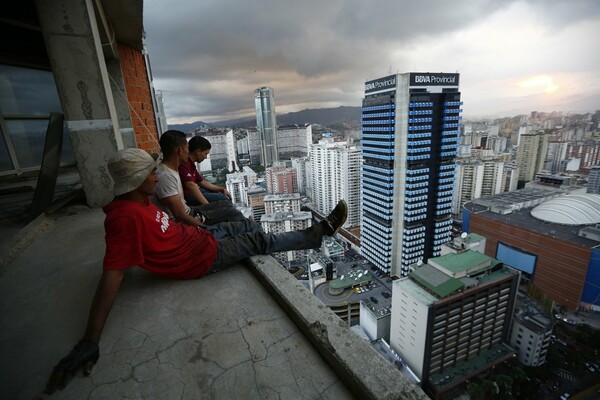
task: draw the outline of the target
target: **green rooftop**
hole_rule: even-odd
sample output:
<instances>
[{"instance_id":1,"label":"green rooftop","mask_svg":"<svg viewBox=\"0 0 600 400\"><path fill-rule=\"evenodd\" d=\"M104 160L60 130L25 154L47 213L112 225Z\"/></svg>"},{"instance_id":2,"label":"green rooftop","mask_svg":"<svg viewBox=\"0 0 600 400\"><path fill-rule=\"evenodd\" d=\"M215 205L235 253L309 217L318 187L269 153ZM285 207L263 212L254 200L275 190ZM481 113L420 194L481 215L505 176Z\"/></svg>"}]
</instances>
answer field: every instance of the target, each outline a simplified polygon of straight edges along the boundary
<instances>
[{"instance_id":1,"label":"green rooftop","mask_svg":"<svg viewBox=\"0 0 600 400\"><path fill-rule=\"evenodd\" d=\"M438 265L454 274L465 273L472 270L483 271L491 268L500 262L495 259L475 251L468 250L457 254L452 253L442 256L428 259L428 263L432 265ZM484 266L477 270L476 267L483 264Z\"/></svg>"},{"instance_id":2,"label":"green rooftop","mask_svg":"<svg viewBox=\"0 0 600 400\"><path fill-rule=\"evenodd\" d=\"M438 270L430 265L426 264L410 273L409 277L423 286L440 298L445 297L464 287L464 284L459 280L451 277Z\"/></svg>"}]
</instances>

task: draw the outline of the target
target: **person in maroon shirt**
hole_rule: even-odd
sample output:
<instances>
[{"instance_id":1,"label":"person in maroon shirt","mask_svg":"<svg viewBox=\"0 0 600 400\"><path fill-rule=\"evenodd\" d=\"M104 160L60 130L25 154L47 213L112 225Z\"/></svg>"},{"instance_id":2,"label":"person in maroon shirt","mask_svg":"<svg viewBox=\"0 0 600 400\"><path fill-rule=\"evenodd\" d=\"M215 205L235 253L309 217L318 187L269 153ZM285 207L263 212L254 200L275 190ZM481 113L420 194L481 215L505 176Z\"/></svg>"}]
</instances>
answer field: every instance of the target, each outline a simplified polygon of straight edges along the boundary
<instances>
[{"instance_id":1,"label":"person in maroon shirt","mask_svg":"<svg viewBox=\"0 0 600 400\"><path fill-rule=\"evenodd\" d=\"M103 272L90 308L86 330L82 338L65 358L55 366L44 391L49 394L65 387L80 368L88 376L99 357L98 342L124 277L124 270L137 265L154 273L175 279L197 279L207 274L238 263L242 260L254 255L319 247L324 235L333 236L346 221L348 209L345 201L341 200L328 217L307 229L276 234L255 231L248 221L223 222L209 226L196 227L172 221L165 212L149 201L158 180L156 171L157 163L156 158L139 149L125 149L116 153L108 162L108 169L114 181L114 200L102 209L106 212L105 227L106 248L103 263Z\"/></svg>"},{"instance_id":2,"label":"person in maroon shirt","mask_svg":"<svg viewBox=\"0 0 600 400\"><path fill-rule=\"evenodd\" d=\"M196 167L196 163L200 163L208 158L211 148L211 144L206 138L198 136L193 136L188 143L189 153L188 160L181 163L178 170L183 187L185 199L188 205L192 206L197 205L205 205L209 203L226 200L232 201L232 195L224 188L213 184L207 181L198 171Z\"/></svg>"}]
</instances>

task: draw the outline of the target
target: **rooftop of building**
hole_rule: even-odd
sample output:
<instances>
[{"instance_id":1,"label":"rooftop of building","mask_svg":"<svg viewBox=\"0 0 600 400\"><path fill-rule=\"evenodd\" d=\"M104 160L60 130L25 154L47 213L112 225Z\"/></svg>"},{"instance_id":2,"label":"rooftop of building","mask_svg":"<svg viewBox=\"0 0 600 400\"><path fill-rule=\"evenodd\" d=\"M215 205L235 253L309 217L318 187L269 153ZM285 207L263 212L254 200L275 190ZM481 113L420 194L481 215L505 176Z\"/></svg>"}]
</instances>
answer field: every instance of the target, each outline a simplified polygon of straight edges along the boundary
<instances>
[{"instance_id":1,"label":"rooftop of building","mask_svg":"<svg viewBox=\"0 0 600 400\"><path fill-rule=\"evenodd\" d=\"M407 293L410 297L414 299L420 303L425 305L429 305L434 303L438 301L438 297L423 289L419 284L412 280L408 278L404 278L393 281L394 289L396 291Z\"/></svg>"},{"instance_id":2,"label":"rooftop of building","mask_svg":"<svg viewBox=\"0 0 600 400\"><path fill-rule=\"evenodd\" d=\"M410 273L409 277L435 294L439 298L445 297L463 288L464 284L460 280L453 278L434 267L428 264L425 264Z\"/></svg>"},{"instance_id":3,"label":"rooftop of building","mask_svg":"<svg viewBox=\"0 0 600 400\"><path fill-rule=\"evenodd\" d=\"M304 212L281 212L270 214L262 214L260 222L280 222L289 220L296 221L301 221L308 220L312 219L312 214L309 212Z\"/></svg>"},{"instance_id":4,"label":"rooftop of building","mask_svg":"<svg viewBox=\"0 0 600 400\"><path fill-rule=\"evenodd\" d=\"M128 270L100 342L100 358L89 377L77 376L57 397L66 399L143 397L152 395L156 399L179 398L261 398L276 393L282 398L320 398L427 399L419 387L407 381L397 369L382 358L272 258L260 257L199 280L183 281L166 280L136 267ZM92 297L100 275L104 246L103 212L77 202L61 206L50 215L43 213L30 223L21 222L34 191L9 190L0 184L3 204L21 204L16 214L8 214L17 207L0 207L2 240L0 278L0 356L5 361L0 368L0 385L6 398L34 398L42 392L53 367L72 347L82 335ZM59 203L78 190L78 180L61 177L58 184L66 193ZM29 182L20 182L16 187L29 186Z\"/></svg>"},{"instance_id":5,"label":"rooftop of building","mask_svg":"<svg viewBox=\"0 0 600 400\"><path fill-rule=\"evenodd\" d=\"M377 318L389 315L391 303L392 282L389 276L380 275L375 268L359 256L345 256L340 260L334 262L338 278L344 275L344 279L352 273L359 271L363 272L362 277L355 281L337 282L337 279L323 283L317 286L314 291L314 295L327 305L333 307L345 306L355 303L364 302L366 306L373 314ZM333 288L343 289L342 293L333 296L329 291L329 287L332 282L335 282ZM322 262L326 262L331 261L328 257L322 256ZM354 287L355 287L360 286L361 290L357 292ZM375 298L377 302L373 302L371 297ZM367 274L364 273L367 269Z\"/></svg>"},{"instance_id":6,"label":"rooftop of building","mask_svg":"<svg viewBox=\"0 0 600 400\"><path fill-rule=\"evenodd\" d=\"M472 201L465 204L464 208L475 214L504 224L516 226L522 229L547 235L585 247L591 248L598 245L597 241L579 236L580 226L574 226L542 221L533 217L530 212L532 208L546 200L558 197L563 194L563 190L548 188L544 189L536 188L525 188L512 192L508 192L497 195L484 197Z\"/></svg>"},{"instance_id":7,"label":"rooftop of building","mask_svg":"<svg viewBox=\"0 0 600 400\"><path fill-rule=\"evenodd\" d=\"M272 201L294 200L300 200L302 197L300 193L292 193L288 194L271 194L265 195L264 200L265 202Z\"/></svg>"},{"instance_id":8,"label":"rooftop of building","mask_svg":"<svg viewBox=\"0 0 600 400\"><path fill-rule=\"evenodd\" d=\"M479 252L470 250L465 251L460 253L450 253L442 256L430 258L429 262L442 267L455 275L471 271L475 268L477 268L477 273L482 271L478 266L485 265L484 269L489 269L494 267L499 262L493 258Z\"/></svg>"},{"instance_id":9,"label":"rooftop of building","mask_svg":"<svg viewBox=\"0 0 600 400\"><path fill-rule=\"evenodd\" d=\"M554 324L552 317L549 313L545 311L532 299L525 293L519 291L517 293L515 309L515 318L522 324L532 331L542 333L546 332L552 328Z\"/></svg>"},{"instance_id":10,"label":"rooftop of building","mask_svg":"<svg viewBox=\"0 0 600 400\"><path fill-rule=\"evenodd\" d=\"M408 282L404 283L414 297L421 298L422 304L431 304L438 300L449 296L461 290L500 279L512 273L510 269L499 266L500 261L475 251L467 250L457 254L451 253L440 257L430 258L427 263L422 265L409 274L408 280L415 282L413 287Z\"/></svg>"},{"instance_id":11,"label":"rooftop of building","mask_svg":"<svg viewBox=\"0 0 600 400\"><path fill-rule=\"evenodd\" d=\"M553 199L544 202L531 210L532 216L543 221L559 224L580 226L583 225L590 225L600 223L600 194L583 193L583 194L563 195Z\"/></svg>"}]
</instances>

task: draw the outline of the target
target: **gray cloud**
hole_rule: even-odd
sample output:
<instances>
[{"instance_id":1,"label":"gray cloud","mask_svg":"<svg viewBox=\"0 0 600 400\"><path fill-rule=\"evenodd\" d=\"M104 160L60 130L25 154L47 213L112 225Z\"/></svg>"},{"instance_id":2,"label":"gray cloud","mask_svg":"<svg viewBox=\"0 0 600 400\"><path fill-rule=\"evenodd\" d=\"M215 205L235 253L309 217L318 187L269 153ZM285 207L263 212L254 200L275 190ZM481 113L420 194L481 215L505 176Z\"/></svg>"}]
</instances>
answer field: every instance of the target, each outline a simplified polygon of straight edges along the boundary
<instances>
[{"instance_id":1,"label":"gray cloud","mask_svg":"<svg viewBox=\"0 0 600 400\"><path fill-rule=\"evenodd\" d=\"M267 84L275 89L278 112L294 111L308 106L312 108L360 104L362 84L365 80L386 74L391 70L410 71L415 66L451 70L478 62L485 68L487 60L477 60L477 54L466 54L462 60L451 59L441 48L439 60L423 62L423 43L447 42L447 48L460 48L460 44L450 37L502 13L523 2L485 0L480 1L456 0L452 2L428 0L420 2L347 0L288 2L273 0L248 1L240 0L214 0L165 2L161 0L146 0L144 19L148 45L156 87L163 90L167 117L175 122L199 120L214 121L253 113L253 89ZM552 1L533 0L525 3L535 11L536 23L545 28L549 37L587 19L598 23L600 3L596 1ZM590 48L590 54L580 56L586 61L578 67L584 70L599 60ZM540 45L540 57L554 58L566 69L576 67L558 56L545 54ZM503 62L512 65L523 61L509 59L511 54L502 54Z\"/></svg>"}]
</instances>

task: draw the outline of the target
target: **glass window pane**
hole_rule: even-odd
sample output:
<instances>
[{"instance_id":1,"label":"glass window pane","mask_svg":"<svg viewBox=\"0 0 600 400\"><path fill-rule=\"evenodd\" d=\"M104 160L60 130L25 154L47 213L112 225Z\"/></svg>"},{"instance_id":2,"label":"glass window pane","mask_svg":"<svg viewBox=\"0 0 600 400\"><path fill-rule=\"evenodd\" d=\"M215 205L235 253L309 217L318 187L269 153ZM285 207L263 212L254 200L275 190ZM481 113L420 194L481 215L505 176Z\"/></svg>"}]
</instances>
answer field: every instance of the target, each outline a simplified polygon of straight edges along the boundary
<instances>
[{"instance_id":1,"label":"glass window pane","mask_svg":"<svg viewBox=\"0 0 600 400\"><path fill-rule=\"evenodd\" d=\"M10 136L20 167L25 168L35 167L41 164L45 141L45 136L48 124L48 120L7 120L5 123Z\"/></svg>"},{"instance_id":2,"label":"glass window pane","mask_svg":"<svg viewBox=\"0 0 600 400\"><path fill-rule=\"evenodd\" d=\"M14 167L10 159L6 144L4 138L3 134L0 132L0 172L3 171L8 171L14 169Z\"/></svg>"},{"instance_id":3,"label":"glass window pane","mask_svg":"<svg viewBox=\"0 0 600 400\"><path fill-rule=\"evenodd\" d=\"M5 115L47 115L53 112L62 112L61 105L51 71L38 70L4 65L0 65L0 111Z\"/></svg>"}]
</instances>

